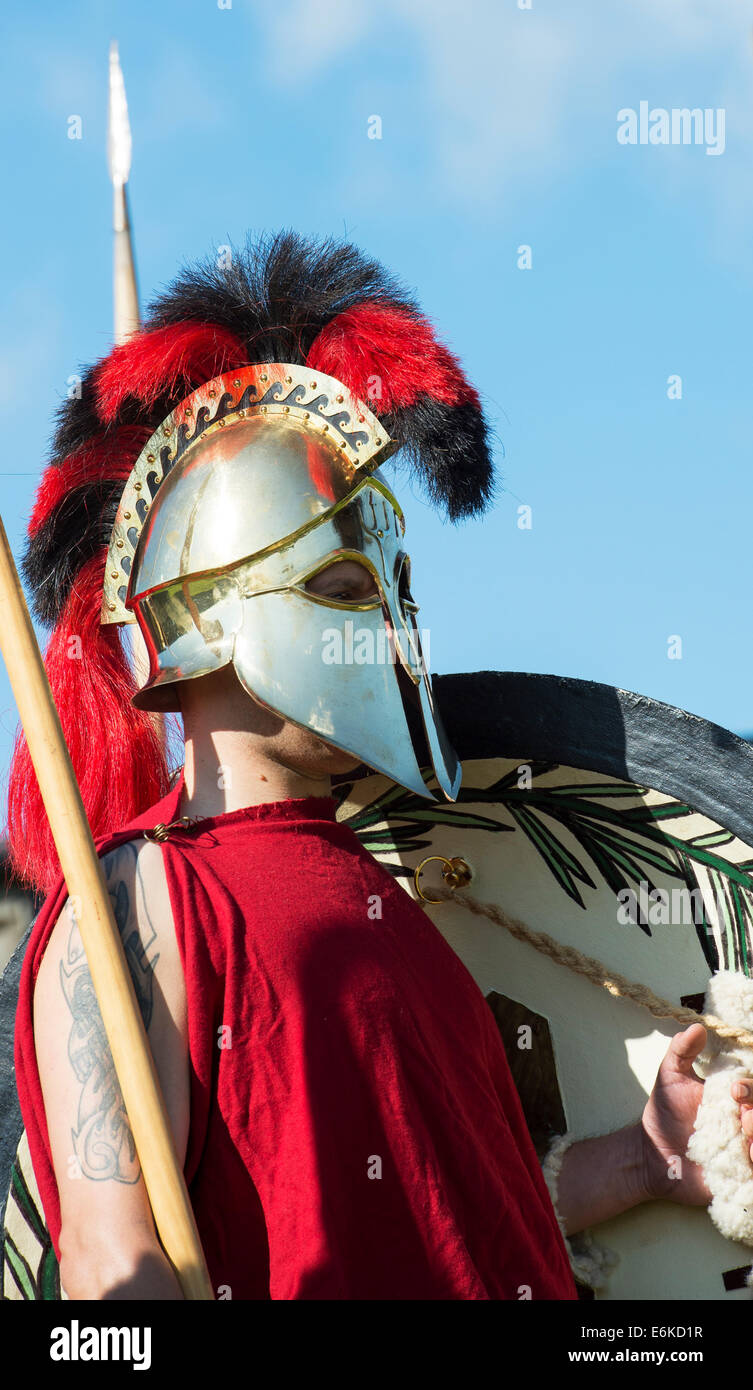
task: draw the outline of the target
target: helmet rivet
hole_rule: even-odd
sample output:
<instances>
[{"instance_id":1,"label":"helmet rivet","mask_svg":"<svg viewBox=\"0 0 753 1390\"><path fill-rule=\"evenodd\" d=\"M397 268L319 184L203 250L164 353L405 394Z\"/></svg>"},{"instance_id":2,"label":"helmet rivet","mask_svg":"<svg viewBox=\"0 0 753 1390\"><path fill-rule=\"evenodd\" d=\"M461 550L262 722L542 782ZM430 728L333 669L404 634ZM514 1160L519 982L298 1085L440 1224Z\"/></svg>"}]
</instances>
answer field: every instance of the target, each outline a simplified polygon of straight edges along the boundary
<instances>
[{"instance_id":1,"label":"helmet rivet","mask_svg":"<svg viewBox=\"0 0 753 1390\"><path fill-rule=\"evenodd\" d=\"M358 423L365 423L365 418L363 415L359 415L358 418Z\"/></svg>"},{"instance_id":2,"label":"helmet rivet","mask_svg":"<svg viewBox=\"0 0 753 1390\"><path fill-rule=\"evenodd\" d=\"M234 380L233 385L237 388L239 388L242 384L241 380L242 379L238 378Z\"/></svg>"},{"instance_id":3,"label":"helmet rivet","mask_svg":"<svg viewBox=\"0 0 753 1390\"><path fill-rule=\"evenodd\" d=\"M163 431L165 435L169 437L172 432L172 425L166 424Z\"/></svg>"},{"instance_id":4,"label":"helmet rivet","mask_svg":"<svg viewBox=\"0 0 753 1390\"><path fill-rule=\"evenodd\" d=\"M317 385L317 381L311 381L309 386L313 389L316 389Z\"/></svg>"},{"instance_id":5,"label":"helmet rivet","mask_svg":"<svg viewBox=\"0 0 753 1390\"><path fill-rule=\"evenodd\" d=\"M268 381L268 377L265 373L260 376L260 381L264 382Z\"/></svg>"},{"instance_id":6,"label":"helmet rivet","mask_svg":"<svg viewBox=\"0 0 753 1390\"><path fill-rule=\"evenodd\" d=\"M131 514L128 510L123 513L124 519L129 519L131 518Z\"/></svg>"},{"instance_id":7,"label":"helmet rivet","mask_svg":"<svg viewBox=\"0 0 753 1390\"><path fill-rule=\"evenodd\" d=\"M117 548L124 548L124 543L122 539L120 539L116 541Z\"/></svg>"},{"instance_id":8,"label":"helmet rivet","mask_svg":"<svg viewBox=\"0 0 753 1390\"><path fill-rule=\"evenodd\" d=\"M151 453L147 455L147 461L151 463L155 462L155 455Z\"/></svg>"},{"instance_id":9,"label":"helmet rivet","mask_svg":"<svg viewBox=\"0 0 753 1390\"><path fill-rule=\"evenodd\" d=\"M286 383L288 384L292 383L293 378L291 377L293 376L287 375L285 379Z\"/></svg>"},{"instance_id":10,"label":"helmet rivet","mask_svg":"<svg viewBox=\"0 0 753 1390\"><path fill-rule=\"evenodd\" d=\"M111 572L111 578L112 578L117 580L119 576L117 571L113 571L115 572ZM111 608L114 605L110 605Z\"/></svg>"},{"instance_id":11,"label":"helmet rivet","mask_svg":"<svg viewBox=\"0 0 753 1390\"><path fill-rule=\"evenodd\" d=\"M267 413L267 408L266 406L262 406L261 409L261 413Z\"/></svg>"},{"instance_id":12,"label":"helmet rivet","mask_svg":"<svg viewBox=\"0 0 753 1390\"><path fill-rule=\"evenodd\" d=\"M336 398L337 403L341 403L345 400L342 394L339 394Z\"/></svg>"},{"instance_id":13,"label":"helmet rivet","mask_svg":"<svg viewBox=\"0 0 753 1390\"><path fill-rule=\"evenodd\" d=\"M185 415L188 417L192 417L193 415L193 411L191 407L186 407L185 411Z\"/></svg>"},{"instance_id":14,"label":"helmet rivet","mask_svg":"<svg viewBox=\"0 0 753 1390\"><path fill-rule=\"evenodd\" d=\"M323 432L328 432L329 428L329 426L325 423L323 427Z\"/></svg>"},{"instance_id":15,"label":"helmet rivet","mask_svg":"<svg viewBox=\"0 0 753 1390\"><path fill-rule=\"evenodd\" d=\"M303 418L304 420L308 420L310 417L310 412L306 411L305 413L304 411Z\"/></svg>"},{"instance_id":16,"label":"helmet rivet","mask_svg":"<svg viewBox=\"0 0 753 1390\"><path fill-rule=\"evenodd\" d=\"M384 532L382 530L378 530L377 533L377 534L379 537L383 537L384 536Z\"/></svg>"},{"instance_id":17,"label":"helmet rivet","mask_svg":"<svg viewBox=\"0 0 753 1390\"><path fill-rule=\"evenodd\" d=\"M141 482L135 482L134 485L134 489L135 491L139 491L143 488Z\"/></svg>"},{"instance_id":18,"label":"helmet rivet","mask_svg":"<svg viewBox=\"0 0 753 1390\"><path fill-rule=\"evenodd\" d=\"M115 609L115 604L110 603L112 604L108 604L108 610L110 611L114 611Z\"/></svg>"},{"instance_id":19,"label":"helmet rivet","mask_svg":"<svg viewBox=\"0 0 753 1390\"><path fill-rule=\"evenodd\" d=\"M283 409L283 413L289 413L290 409L289 406L284 406Z\"/></svg>"}]
</instances>

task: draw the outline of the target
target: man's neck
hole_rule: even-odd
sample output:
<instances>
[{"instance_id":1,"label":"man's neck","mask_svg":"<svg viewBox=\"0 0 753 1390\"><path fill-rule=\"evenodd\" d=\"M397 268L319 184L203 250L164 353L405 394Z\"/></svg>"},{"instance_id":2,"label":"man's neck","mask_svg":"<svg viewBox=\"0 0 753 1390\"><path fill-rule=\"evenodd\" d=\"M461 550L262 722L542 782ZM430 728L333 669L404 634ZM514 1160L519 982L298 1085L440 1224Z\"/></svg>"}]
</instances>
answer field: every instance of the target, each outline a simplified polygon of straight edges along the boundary
<instances>
[{"instance_id":1,"label":"man's neck","mask_svg":"<svg viewBox=\"0 0 753 1390\"><path fill-rule=\"evenodd\" d=\"M260 756L253 736L241 731L214 732L198 738L188 735L185 746L184 785L178 814L204 818L223 814L257 804L313 796L331 796L331 781L328 776L317 778L301 773L274 760Z\"/></svg>"}]
</instances>

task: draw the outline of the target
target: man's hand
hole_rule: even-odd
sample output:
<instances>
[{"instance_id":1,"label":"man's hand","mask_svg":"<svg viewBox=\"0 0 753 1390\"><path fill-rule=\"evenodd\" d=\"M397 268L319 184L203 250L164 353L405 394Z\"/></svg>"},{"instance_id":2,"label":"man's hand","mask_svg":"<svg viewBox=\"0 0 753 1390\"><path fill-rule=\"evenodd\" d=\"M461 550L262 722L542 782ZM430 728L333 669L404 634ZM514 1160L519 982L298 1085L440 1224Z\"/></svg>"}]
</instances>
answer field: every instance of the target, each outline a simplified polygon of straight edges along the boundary
<instances>
[{"instance_id":1,"label":"man's hand","mask_svg":"<svg viewBox=\"0 0 753 1390\"><path fill-rule=\"evenodd\" d=\"M749 1156L753 1164L753 1081L746 1079L734 1082L731 1089L732 1096L738 1103L742 1102L740 1106L741 1126L748 1142Z\"/></svg>"},{"instance_id":2,"label":"man's hand","mask_svg":"<svg viewBox=\"0 0 753 1390\"><path fill-rule=\"evenodd\" d=\"M700 1167L685 1156L703 1092L703 1082L692 1066L706 1044L706 1028L695 1023L672 1038L640 1121L612 1134L575 1142L564 1155L558 1183L558 1207L568 1234L596 1225L648 1200L659 1198L686 1205L705 1206L712 1200ZM741 1123L753 1164L753 1078L733 1082L730 1093L740 1106Z\"/></svg>"},{"instance_id":3,"label":"man's hand","mask_svg":"<svg viewBox=\"0 0 753 1390\"><path fill-rule=\"evenodd\" d=\"M685 1156L703 1093L703 1082L695 1073L693 1064L706 1045L706 1029L700 1024L693 1024L673 1038L659 1069L653 1089L643 1112L641 1128L645 1162L645 1184L648 1198L659 1198L687 1205L704 1206L711 1202L711 1194L704 1181L702 1169ZM750 1081L736 1081L731 1087L731 1096L741 1104L741 1128L750 1142L753 1137L753 1086ZM753 1161L753 1144L749 1143L750 1156Z\"/></svg>"}]
</instances>

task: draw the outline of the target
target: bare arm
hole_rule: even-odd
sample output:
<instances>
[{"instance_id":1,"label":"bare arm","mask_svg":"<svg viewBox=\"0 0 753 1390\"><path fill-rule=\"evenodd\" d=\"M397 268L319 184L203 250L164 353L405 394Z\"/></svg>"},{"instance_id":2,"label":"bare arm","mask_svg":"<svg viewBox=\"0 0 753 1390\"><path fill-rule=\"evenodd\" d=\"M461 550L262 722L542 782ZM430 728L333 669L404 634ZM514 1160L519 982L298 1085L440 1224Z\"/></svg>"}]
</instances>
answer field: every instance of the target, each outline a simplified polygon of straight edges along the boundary
<instances>
[{"instance_id":1,"label":"bare arm","mask_svg":"<svg viewBox=\"0 0 753 1390\"><path fill-rule=\"evenodd\" d=\"M34 997L35 1043L61 1207L61 1282L70 1299L180 1299L181 1291L154 1229L147 1195L78 928L68 903L54 928L39 970ZM188 1062L185 987L159 847L146 841L126 843L103 860L111 900L155 1062L181 1164L185 1157L189 1117Z\"/></svg>"},{"instance_id":2,"label":"bare arm","mask_svg":"<svg viewBox=\"0 0 753 1390\"><path fill-rule=\"evenodd\" d=\"M557 1205L568 1235L608 1220L654 1196L646 1186L646 1160L643 1136L640 1124L636 1123L614 1133L576 1142L564 1153L557 1189Z\"/></svg>"}]
</instances>

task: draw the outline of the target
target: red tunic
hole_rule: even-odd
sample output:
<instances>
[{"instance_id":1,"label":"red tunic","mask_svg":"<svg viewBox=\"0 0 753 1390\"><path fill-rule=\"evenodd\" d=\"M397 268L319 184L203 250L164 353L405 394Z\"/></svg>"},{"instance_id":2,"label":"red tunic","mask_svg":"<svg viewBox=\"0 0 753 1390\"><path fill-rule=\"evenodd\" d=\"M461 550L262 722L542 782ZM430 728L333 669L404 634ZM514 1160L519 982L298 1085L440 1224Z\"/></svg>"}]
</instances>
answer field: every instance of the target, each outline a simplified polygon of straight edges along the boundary
<instances>
[{"instance_id":1,"label":"red tunic","mask_svg":"<svg viewBox=\"0 0 753 1390\"><path fill-rule=\"evenodd\" d=\"M173 832L162 848L186 985L190 1056L190 1125L185 1172L214 1288L235 1299L521 1299L575 1299L569 1263L493 1015L471 975L421 908L336 818L334 798L306 798L264 804L204 820L189 830ZM47 940L66 895L62 885L50 894L35 924L23 966L16 1035L17 1086L34 1167L53 1243L59 1252L60 1211L33 1042L32 989ZM179 814L180 786L123 832L98 843L101 852Z\"/></svg>"}]
</instances>

